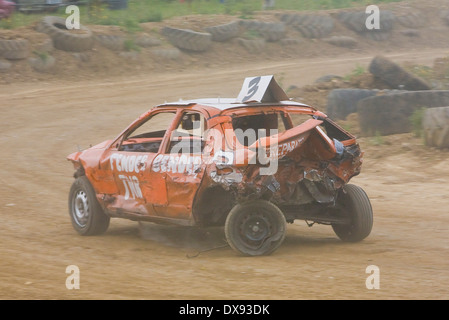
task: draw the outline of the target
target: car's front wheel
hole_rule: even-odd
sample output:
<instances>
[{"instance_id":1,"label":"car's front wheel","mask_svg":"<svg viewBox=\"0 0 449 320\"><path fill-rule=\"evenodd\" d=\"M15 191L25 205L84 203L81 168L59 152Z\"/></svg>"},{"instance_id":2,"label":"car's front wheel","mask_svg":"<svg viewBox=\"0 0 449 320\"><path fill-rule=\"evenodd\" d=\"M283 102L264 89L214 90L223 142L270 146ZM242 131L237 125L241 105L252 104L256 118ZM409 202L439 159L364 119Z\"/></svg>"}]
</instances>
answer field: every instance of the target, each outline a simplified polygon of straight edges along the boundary
<instances>
[{"instance_id":1,"label":"car's front wheel","mask_svg":"<svg viewBox=\"0 0 449 320\"><path fill-rule=\"evenodd\" d=\"M225 224L225 233L227 241L232 248L243 255L253 256L270 254L276 250L281 244L285 238L286 226L286 220L281 210L272 203L264 200L255 200L235 205L227 217Z\"/></svg>"},{"instance_id":2,"label":"car's front wheel","mask_svg":"<svg viewBox=\"0 0 449 320\"><path fill-rule=\"evenodd\" d=\"M333 224L332 227L337 236L342 240L346 242L357 242L362 240L370 234L373 224L373 215L371 203L367 195L361 187L349 184L344 186L344 190L340 194L337 201L341 209L341 213L350 219L348 224Z\"/></svg>"},{"instance_id":3,"label":"car's front wheel","mask_svg":"<svg viewBox=\"0 0 449 320\"><path fill-rule=\"evenodd\" d=\"M109 227L110 218L106 215L104 213L96 198L95 192L89 181L85 176L81 176L74 181L69 192L69 199L68 203L69 207L69 213L73 227L80 234L85 236L103 234Z\"/></svg>"}]
</instances>

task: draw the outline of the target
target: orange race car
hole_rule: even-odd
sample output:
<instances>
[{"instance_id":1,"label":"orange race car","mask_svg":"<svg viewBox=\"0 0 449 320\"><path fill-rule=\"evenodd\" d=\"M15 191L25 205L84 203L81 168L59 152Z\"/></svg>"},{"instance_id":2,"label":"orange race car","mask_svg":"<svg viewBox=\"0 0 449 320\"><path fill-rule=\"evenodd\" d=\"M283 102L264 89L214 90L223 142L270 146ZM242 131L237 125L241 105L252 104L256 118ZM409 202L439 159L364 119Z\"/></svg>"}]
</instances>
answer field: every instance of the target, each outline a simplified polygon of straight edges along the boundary
<instances>
[{"instance_id":1,"label":"orange race car","mask_svg":"<svg viewBox=\"0 0 449 320\"><path fill-rule=\"evenodd\" d=\"M74 229L81 235L94 235L107 231L111 217L119 217L133 220L190 226L224 226L227 241L232 248L244 255L259 255L270 254L280 246L285 237L286 222L292 223L296 219L307 220L309 225L316 223L331 225L340 240L353 242L362 240L370 234L373 221L372 207L366 194L360 187L347 183L354 176L360 173L363 155L355 138L321 112L309 106L289 100L272 76L246 78L237 99L203 99L162 104L143 114L115 138L67 156L76 169L74 182L69 193L69 212Z\"/></svg>"}]
</instances>

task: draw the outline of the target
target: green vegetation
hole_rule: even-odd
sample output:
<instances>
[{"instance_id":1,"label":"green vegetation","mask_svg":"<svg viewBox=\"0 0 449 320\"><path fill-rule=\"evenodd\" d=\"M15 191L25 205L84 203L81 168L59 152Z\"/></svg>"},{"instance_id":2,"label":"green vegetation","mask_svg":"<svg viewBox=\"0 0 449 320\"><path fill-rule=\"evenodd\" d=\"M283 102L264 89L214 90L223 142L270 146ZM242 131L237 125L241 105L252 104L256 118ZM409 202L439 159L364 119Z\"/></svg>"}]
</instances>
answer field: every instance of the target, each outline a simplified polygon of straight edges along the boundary
<instances>
[{"instance_id":1,"label":"green vegetation","mask_svg":"<svg viewBox=\"0 0 449 320\"><path fill-rule=\"evenodd\" d=\"M438 89L445 90L449 89L449 57L440 58L435 61L433 67L411 64L405 65L406 70L415 75L423 79L433 86L434 89Z\"/></svg>"},{"instance_id":2,"label":"green vegetation","mask_svg":"<svg viewBox=\"0 0 449 320\"><path fill-rule=\"evenodd\" d=\"M430 67L428 66L418 65L414 65L414 66L407 69L413 74L425 80L431 80L435 78L434 70Z\"/></svg>"},{"instance_id":3,"label":"green vegetation","mask_svg":"<svg viewBox=\"0 0 449 320\"><path fill-rule=\"evenodd\" d=\"M357 77L362 75L366 73L368 73L367 72L366 68L357 64L357 66L348 74L343 77L343 80L347 81L351 81L354 77Z\"/></svg>"},{"instance_id":4,"label":"green vegetation","mask_svg":"<svg viewBox=\"0 0 449 320\"><path fill-rule=\"evenodd\" d=\"M124 47L126 51L133 51L140 52L141 50L141 48L135 43L134 39L129 38L129 39L124 40Z\"/></svg>"},{"instance_id":5,"label":"green vegetation","mask_svg":"<svg viewBox=\"0 0 449 320\"><path fill-rule=\"evenodd\" d=\"M410 117L409 119L412 127L412 132L414 133L415 137L422 137L423 126L422 125L424 115L427 108L423 107L416 109Z\"/></svg>"},{"instance_id":6,"label":"green vegetation","mask_svg":"<svg viewBox=\"0 0 449 320\"><path fill-rule=\"evenodd\" d=\"M90 5L80 5L81 24L117 25L128 29L131 24L134 31L134 26L146 22L158 22L176 16L180 16L196 14L221 14L234 15L240 18L246 19L251 18L256 11L262 10L262 0L227 0L223 3L218 0L186 0L182 3L177 0L129 0L127 10L110 10L107 5L98 0L90 0ZM296 10L300 11L311 10L317 10L361 6L391 2L397 2L400 0L276 0L276 9ZM65 12L65 8L61 7L57 12L47 13L24 14L16 12L10 18L0 20L0 29L13 29L22 26L26 26L38 21L44 16L49 14L61 16L68 16Z\"/></svg>"},{"instance_id":7,"label":"green vegetation","mask_svg":"<svg viewBox=\"0 0 449 320\"><path fill-rule=\"evenodd\" d=\"M34 54L38 57L44 62L46 62L49 56L50 55L46 52L33 51L33 55Z\"/></svg>"},{"instance_id":8,"label":"green vegetation","mask_svg":"<svg viewBox=\"0 0 449 320\"><path fill-rule=\"evenodd\" d=\"M253 40L262 38L262 35L256 30L246 30L243 34L242 36L244 39Z\"/></svg>"},{"instance_id":9,"label":"green vegetation","mask_svg":"<svg viewBox=\"0 0 449 320\"><path fill-rule=\"evenodd\" d=\"M385 140L383 136L381 135L379 131L376 131L375 135L372 137L371 137L369 141L371 145L378 146L383 145L385 144Z\"/></svg>"}]
</instances>

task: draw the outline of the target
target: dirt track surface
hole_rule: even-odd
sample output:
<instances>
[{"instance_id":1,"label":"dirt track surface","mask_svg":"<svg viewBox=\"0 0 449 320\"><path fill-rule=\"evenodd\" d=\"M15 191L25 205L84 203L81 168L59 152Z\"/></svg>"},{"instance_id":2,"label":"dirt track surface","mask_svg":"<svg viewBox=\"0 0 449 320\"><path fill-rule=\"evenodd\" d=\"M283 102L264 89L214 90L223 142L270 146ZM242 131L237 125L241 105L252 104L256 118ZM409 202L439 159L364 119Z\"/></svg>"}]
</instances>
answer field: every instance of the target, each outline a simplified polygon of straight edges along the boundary
<instances>
[{"instance_id":1,"label":"dirt track surface","mask_svg":"<svg viewBox=\"0 0 449 320\"><path fill-rule=\"evenodd\" d=\"M265 257L240 257L228 247L217 248L189 258L199 251L223 244L223 231L214 229L208 232L176 227L148 225L142 238L137 222L113 219L106 234L95 237L81 237L72 229L67 210L67 196L72 180L73 167L64 158L70 153L115 136L133 120L150 107L168 100L237 95L244 77L263 74L283 73L283 85L306 85L324 74L348 74L356 63L367 65L372 57L364 55L344 58L286 61L267 64L258 63L241 65L215 70L199 70L192 73L183 72L79 82L61 81L13 84L0 87L0 143L2 150L0 161L0 299L447 299L449 295L449 223L448 200L449 154L422 146L421 141L409 134L386 138L389 144L375 146L368 137L360 140L366 156L361 175L351 181L367 190L374 209L374 226L371 235L360 243L350 244L339 241L330 227L317 225L310 228L303 222L290 223L285 243L273 255ZM446 55L447 49L422 52L389 54L396 60L431 64L434 58ZM366 269L370 264L380 267L380 290L369 290L365 287ZM67 265L78 265L81 277L79 290L66 290Z\"/></svg>"}]
</instances>

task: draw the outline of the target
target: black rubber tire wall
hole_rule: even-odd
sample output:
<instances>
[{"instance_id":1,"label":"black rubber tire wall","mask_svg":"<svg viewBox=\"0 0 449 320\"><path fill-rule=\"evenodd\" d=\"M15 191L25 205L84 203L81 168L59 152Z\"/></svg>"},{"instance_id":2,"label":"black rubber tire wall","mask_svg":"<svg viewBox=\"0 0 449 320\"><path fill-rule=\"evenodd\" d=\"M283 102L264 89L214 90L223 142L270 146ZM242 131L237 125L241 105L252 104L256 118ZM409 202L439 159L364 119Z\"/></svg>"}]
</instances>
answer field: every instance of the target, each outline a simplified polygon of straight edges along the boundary
<instances>
[{"instance_id":1,"label":"black rubber tire wall","mask_svg":"<svg viewBox=\"0 0 449 320\"><path fill-rule=\"evenodd\" d=\"M421 108L431 108L449 106L449 90L429 90L427 91L422 91L393 93L380 96L369 97L358 102L357 109L359 116L360 127L361 131L364 136L370 136L378 134L386 135L410 132L412 128L410 118L414 111Z\"/></svg>"},{"instance_id":2,"label":"black rubber tire wall","mask_svg":"<svg viewBox=\"0 0 449 320\"><path fill-rule=\"evenodd\" d=\"M18 39L8 40L0 39L0 57L11 60L18 60L27 58L29 54L29 41L25 39Z\"/></svg>"},{"instance_id":3,"label":"black rubber tire wall","mask_svg":"<svg viewBox=\"0 0 449 320\"><path fill-rule=\"evenodd\" d=\"M57 49L70 52L81 52L89 50L93 47L94 43L94 39L91 30L84 26L80 26L80 30L84 32L79 34L79 31L69 30L65 28L65 19L60 17L51 16L47 16L43 18L39 27L39 31L48 34L52 38L54 47Z\"/></svg>"},{"instance_id":4,"label":"black rubber tire wall","mask_svg":"<svg viewBox=\"0 0 449 320\"><path fill-rule=\"evenodd\" d=\"M181 49L192 51L200 52L208 50L212 43L212 35L209 33L201 33L186 29L179 29L168 27L164 27L161 33L175 46Z\"/></svg>"},{"instance_id":5,"label":"black rubber tire wall","mask_svg":"<svg viewBox=\"0 0 449 320\"><path fill-rule=\"evenodd\" d=\"M395 89L400 88L400 89L417 91L422 90L431 90L430 86L423 80L417 77L410 73L400 66L392 61L382 56L376 56L371 62L369 67L369 71L375 76L390 86Z\"/></svg>"}]
</instances>

